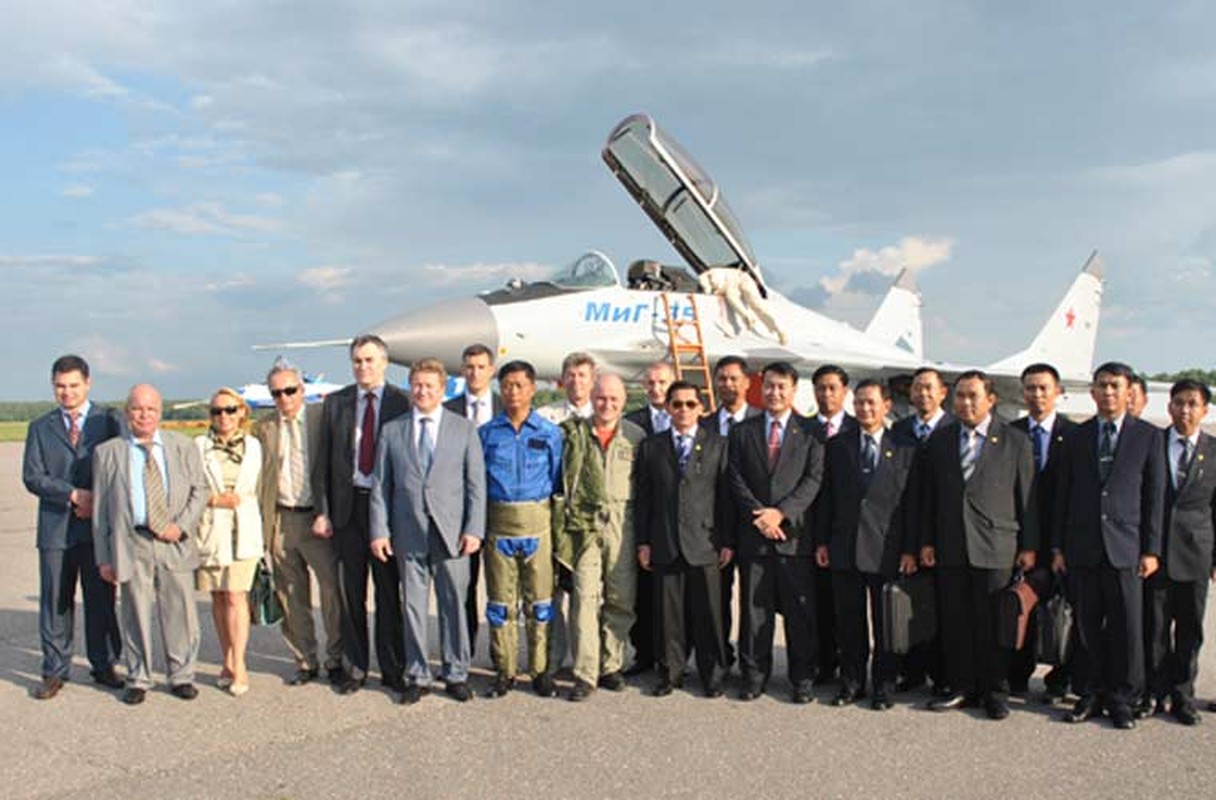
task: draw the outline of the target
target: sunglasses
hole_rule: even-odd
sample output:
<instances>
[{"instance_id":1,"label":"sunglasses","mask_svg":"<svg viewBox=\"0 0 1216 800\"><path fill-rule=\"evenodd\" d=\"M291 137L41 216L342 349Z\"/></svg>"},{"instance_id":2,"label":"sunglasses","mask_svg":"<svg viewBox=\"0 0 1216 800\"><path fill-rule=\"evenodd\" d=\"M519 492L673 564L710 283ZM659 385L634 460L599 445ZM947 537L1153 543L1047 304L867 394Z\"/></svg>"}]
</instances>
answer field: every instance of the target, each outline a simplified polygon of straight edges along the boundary
<instances>
[{"instance_id":1,"label":"sunglasses","mask_svg":"<svg viewBox=\"0 0 1216 800\"><path fill-rule=\"evenodd\" d=\"M690 409L694 409L700 406L700 402L697 400L672 400L669 404L673 410L679 410L685 408Z\"/></svg>"},{"instance_id":2,"label":"sunglasses","mask_svg":"<svg viewBox=\"0 0 1216 800\"><path fill-rule=\"evenodd\" d=\"M220 416L221 414L230 415L234 415L239 411L239 407L234 405L235 406L211 407L210 410L210 416Z\"/></svg>"},{"instance_id":3,"label":"sunglasses","mask_svg":"<svg viewBox=\"0 0 1216 800\"><path fill-rule=\"evenodd\" d=\"M294 396L299 391L300 387L297 385L276 389L270 390L270 395L274 398L278 398L285 395L288 396Z\"/></svg>"}]
</instances>

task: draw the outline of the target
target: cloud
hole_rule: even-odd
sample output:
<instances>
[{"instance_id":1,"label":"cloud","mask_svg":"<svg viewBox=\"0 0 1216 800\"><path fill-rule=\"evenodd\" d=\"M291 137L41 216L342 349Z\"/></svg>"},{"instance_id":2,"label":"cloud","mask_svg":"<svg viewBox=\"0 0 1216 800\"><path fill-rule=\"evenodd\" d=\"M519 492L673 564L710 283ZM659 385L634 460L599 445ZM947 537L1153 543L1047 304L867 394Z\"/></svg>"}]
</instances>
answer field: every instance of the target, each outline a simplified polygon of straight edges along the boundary
<instances>
[{"instance_id":1,"label":"cloud","mask_svg":"<svg viewBox=\"0 0 1216 800\"><path fill-rule=\"evenodd\" d=\"M73 341L68 349L84 357L90 364L92 371L113 376L127 377L138 373L137 364L128 348L100 334L90 334Z\"/></svg>"},{"instance_id":2,"label":"cloud","mask_svg":"<svg viewBox=\"0 0 1216 800\"><path fill-rule=\"evenodd\" d=\"M951 259L954 243L953 239L938 237L906 236L896 245L889 245L876 251L868 248L860 248L854 251L850 257L839 263L839 273L834 276L821 278L819 283L829 295L833 295L845 290L857 278L869 272L894 278L904 268L914 273Z\"/></svg>"},{"instance_id":3,"label":"cloud","mask_svg":"<svg viewBox=\"0 0 1216 800\"><path fill-rule=\"evenodd\" d=\"M319 266L301 270L296 277L297 281L319 291L331 291L339 289L350 283L353 270L349 267L327 266Z\"/></svg>"},{"instance_id":4,"label":"cloud","mask_svg":"<svg viewBox=\"0 0 1216 800\"><path fill-rule=\"evenodd\" d=\"M256 280L251 276L241 273L239 273L220 280L205 284L204 287L208 292L225 292L251 288L257 285Z\"/></svg>"},{"instance_id":5,"label":"cloud","mask_svg":"<svg viewBox=\"0 0 1216 800\"><path fill-rule=\"evenodd\" d=\"M127 223L138 228L167 231L190 236L219 236L238 237L248 234L274 234L280 232L283 226L281 220L263 216L232 213L219 202L205 202L174 209L170 208L151 209L128 218Z\"/></svg>"},{"instance_id":6,"label":"cloud","mask_svg":"<svg viewBox=\"0 0 1216 800\"><path fill-rule=\"evenodd\" d=\"M79 199L91 197L95 193L95 189L91 186L84 184L73 184L66 187L62 190L62 196L66 197Z\"/></svg>"},{"instance_id":7,"label":"cloud","mask_svg":"<svg viewBox=\"0 0 1216 800\"><path fill-rule=\"evenodd\" d=\"M753 42L740 42L720 48L715 48L703 58L706 62L736 67L753 67L782 70L802 70L815 67L827 61L836 59L837 55L829 48L807 48L775 46L771 43Z\"/></svg>"},{"instance_id":8,"label":"cloud","mask_svg":"<svg viewBox=\"0 0 1216 800\"><path fill-rule=\"evenodd\" d=\"M157 358L148 358L147 365L149 369L158 374L174 373L180 371L180 366Z\"/></svg>"},{"instance_id":9,"label":"cloud","mask_svg":"<svg viewBox=\"0 0 1216 800\"><path fill-rule=\"evenodd\" d=\"M457 285L480 285L491 281L515 278L525 281L534 281L550 277L553 273L554 267L532 262L521 263L477 263L461 265L427 264L422 267L420 277L421 281L432 286L441 287Z\"/></svg>"},{"instance_id":10,"label":"cloud","mask_svg":"<svg viewBox=\"0 0 1216 800\"><path fill-rule=\"evenodd\" d=\"M0 255L0 268L9 268L39 270L50 269L79 269L95 267L105 263L105 259L96 256L69 254L49 254L45 255Z\"/></svg>"}]
</instances>

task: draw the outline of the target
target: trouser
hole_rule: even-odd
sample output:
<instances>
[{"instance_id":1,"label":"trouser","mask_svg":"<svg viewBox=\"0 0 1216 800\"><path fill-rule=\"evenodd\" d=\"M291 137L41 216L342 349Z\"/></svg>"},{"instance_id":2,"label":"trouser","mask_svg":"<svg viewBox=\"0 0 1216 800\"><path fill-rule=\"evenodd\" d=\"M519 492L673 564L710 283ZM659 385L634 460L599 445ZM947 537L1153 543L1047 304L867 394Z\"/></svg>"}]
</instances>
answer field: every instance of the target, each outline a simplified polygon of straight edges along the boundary
<instances>
[{"instance_id":1,"label":"trouser","mask_svg":"<svg viewBox=\"0 0 1216 800\"><path fill-rule=\"evenodd\" d=\"M481 571L481 554L480 550L466 557L469 567L469 577L465 600L465 615L470 651L470 660L475 656L477 636L480 616L478 599L479 583Z\"/></svg>"},{"instance_id":2,"label":"trouser","mask_svg":"<svg viewBox=\"0 0 1216 800\"><path fill-rule=\"evenodd\" d=\"M1145 595L1148 661L1147 690L1159 699L1171 695L1184 701L1193 701L1199 654L1203 641L1203 622L1208 592L1208 577L1193 581L1174 581L1164 574L1164 567L1145 582Z\"/></svg>"},{"instance_id":3,"label":"trouser","mask_svg":"<svg viewBox=\"0 0 1216 800\"><path fill-rule=\"evenodd\" d=\"M39 549L40 596L39 609L39 630L43 657L41 673L44 677L57 677L67 681L73 652L74 622L76 584L79 579L82 592L86 651L92 672L98 673L110 670L121 653L121 639L114 602L115 594L113 586L101 579L95 560L93 544L89 541L75 544L65 549Z\"/></svg>"},{"instance_id":4,"label":"trouser","mask_svg":"<svg viewBox=\"0 0 1216 800\"><path fill-rule=\"evenodd\" d=\"M194 573L192 569L173 570L167 564L170 557L177 558L173 545L137 534L128 580L121 583L123 649L127 672L126 684L130 688L148 689L152 684L151 670L153 626L158 620L170 686L193 683L200 638L200 631L194 595Z\"/></svg>"},{"instance_id":5,"label":"trouser","mask_svg":"<svg viewBox=\"0 0 1216 800\"><path fill-rule=\"evenodd\" d=\"M654 569L655 606L662 610L656 620L656 652L660 654L660 668L670 682L678 683L682 678L691 636L698 673L704 687L720 684L729 667L723 636L721 578L717 564L692 566L681 559L672 564L656 565Z\"/></svg>"},{"instance_id":6,"label":"trouser","mask_svg":"<svg viewBox=\"0 0 1216 800\"><path fill-rule=\"evenodd\" d=\"M767 681L772 672L772 648L775 630L776 611L779 605L784 621L789 677L792 684L813 679L818 643L814 605L815 566L811 558L774 555L751 558L740 563L741 588L739 654L741 670L745 683L760 685Z\"/></svg>"},{"instance_id":7,"label":"trouser","mask_svg":"<svg viewBox=\"0 0 1216 800\"><path fill-rule=\"evenodd\" d=\"M829 568L816 567L815 583L816 591L815 599L816 627L818 642L817 678L828 681L836 672L839 666L838 637L836 629L836 618L834 610L835 596L833 589L834 571Z\"/></svg>"},{"instance_id":8,"label":"trouser","mask_svg":"<svg viewBox=\"0 0 1216 800\"><path fill-rule=\"evenodd\" d=\"M1008 586L1010 570L938 566L937 587L943 627L941 633L948 681L954 690L971 696L983 696L996 693L1007 671L1008 649L998 647L996 635L997 602L1000 592Z\"/></svg>"},{"instance_id":9,"label":"trouser","mask_svg":"<svg viewBox=\"0 0 1216 800\"><path fill-rule=\"evenodd\" d=\"M547 659L549 672L557 672L563 667L573 646L571 639L573 635L567 636L568 627L572 627L574 611L573 606L573 574L556 560L553 565L555 580L552 595L552 616L549 624L548 639L548 654ZM566 624L569 616L571 625ZM567 605L570 609L568 615Z\"/></svg>"},{"instance_id":10,"label":"trouser","mask_svg":"<svg viewBox=\"0 0 1216 800\"><path fill-rule=\"evenodd\" d=\"M469 578L469 559L463 556L451 557L432 523L428 532L428 550L424 553L406 553L403 546L396 554L405 602L403 633L406 679L427 687L432 679L427 657L430 586L434 582L438 617L442 666L441 677L447 683L467 683L470 658L470 646L464 606Z\"/></svg>"},{"instance_id":11,"label":"trouser","mask_svg":"<svg viewBox=\"0 0 1216 800\"><path fill-rule=\"evenodd\" d=\"M725 647L727 669L735 662L735 650L732 644L732 638L734 622L734 590L738 568L737 562L733 559L720 571L721 597L722 637Z\"/></svg>"},{"instance_id":12,"label":"trouser","mask_svg":"<svg viewBox=\"0 0 1216 800\"><path fill-rule=\"evenodd\" d=\"M570 604L570 626L575 678L595 685L601 674L620 672L623 667L626 641L634 621L635 595L638 571L633 536L608 533L593 536L594 540L579 556L573 572L573 591Z\"/></svg>"},{"instance_id":13,"label":"trouser","mask_svg":"<svg viewBox=\"0 0 1216 800\"><path fill-rule=\"evenodd\" d=\"M840 665L842 683L848 690L863 691L866 686L866 666L870 663L871 684L875 691L893 692L898 662L895 655L883 649L884 625L881 610L882 586L889 580L881 575L851 570L839 570L832 573L836 631L841 650ZM873 633L871 637L871 618Z\"/></svg>"},{"instance_id":14,"label":"trouser","mask_svg":"<svg viewBox=\"0 0 1216 800\"><path fill-rule=\"evenodd\" d=\"M652 572L638 569L637 574L635 592L635 617L629 633L630 641L634 649L634 665L648 668L656 662L654 619L656 615Z\"/></svg>"},{"instance_id":15,"label":"trouser","mask_svg":"<svg viewBox=\"0 0 1216 800\"><path fill-rule=\"evenodd\" d=\"M367 594L369 571L372 581L376 611L374 620L376 656L383 682L392 684L401 680L405 664L400 576L396 559L383 562L371 557L369 545L369 491L355 488L349 523L334 531L334 541L339 562L340 591L342 612L342 639L353 678L365 678L370 668L370 655L367 608Z\"/></svg>"},{"instance_id":16,"label":"trouser","mask_svg":"<svg viewBox=\"0 0 1216 800\"><path fill-rule=\"evenodd\" d=\"M518 629L517 620L521 604L526 620L526 635L530 671L535 676L546 672L549 625L552 615L552 595L554 580L551 537L546 527L546 531L535 536L505 536L493 533L487 535L484 558L488 596L486 614L490 631L491 657L496 670L502 676L513 679L518 671Z\"/></svg>"},{"instance_id":17,"label":"trouser","mask_svg":"<svg viewBox=\"0 0 1216 800\"><path fill-rule=\"evenodd\" d=\"M341 667L343 651L341 603L339 593L338 562L331 540L314 536L311 531L313 511L275 510L276 520L270 546L273 563L276 593L284 609L282 634L299 668L316 669L320 666L314 622L310 575L310 568L317 578L323 624L326 635L325 669Z\"/></svg>"},{"instance_id":18,"label":"trouser","mask_svg":"<svg viewBox=\"0 0 1216 800\"><path fill-rule=\"evenodd\" d=\"M1075 651L1072 661L1074 691L1082 697L1105 693L1113 705L1132 705L1144 689L1143 580L1138 577L1136 567L1118 568L1104 564L1096 567L1069 567L1068 577L1076 623Z\"/></svg>"}]
</instances>

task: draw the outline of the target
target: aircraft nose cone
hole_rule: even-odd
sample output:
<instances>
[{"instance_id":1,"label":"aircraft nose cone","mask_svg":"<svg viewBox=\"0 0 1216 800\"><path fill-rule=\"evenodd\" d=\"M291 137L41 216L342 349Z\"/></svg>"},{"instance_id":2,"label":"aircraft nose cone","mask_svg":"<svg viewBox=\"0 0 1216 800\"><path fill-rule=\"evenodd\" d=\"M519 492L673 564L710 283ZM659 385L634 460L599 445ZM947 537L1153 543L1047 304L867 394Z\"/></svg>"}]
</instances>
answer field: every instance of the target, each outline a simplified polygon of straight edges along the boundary
<instances>
[{"instance_id":1,"label":"aircraft nose cone","mask_svg":"<svg viewBox=\"0 0 1216 800\"><path fill-rule=\"evenodd\" d=\"M484 344L494 353L498 353L498 331L494 318L485 302L476 298L464 298L440 303L403 314L374 326L370 332L380 336L387 345L391 362L407 366L417 359L432 357L441 360L449 371L457 371L461 365L461 354L466 346L476 343Z\"/></svg>"}]
</instances>

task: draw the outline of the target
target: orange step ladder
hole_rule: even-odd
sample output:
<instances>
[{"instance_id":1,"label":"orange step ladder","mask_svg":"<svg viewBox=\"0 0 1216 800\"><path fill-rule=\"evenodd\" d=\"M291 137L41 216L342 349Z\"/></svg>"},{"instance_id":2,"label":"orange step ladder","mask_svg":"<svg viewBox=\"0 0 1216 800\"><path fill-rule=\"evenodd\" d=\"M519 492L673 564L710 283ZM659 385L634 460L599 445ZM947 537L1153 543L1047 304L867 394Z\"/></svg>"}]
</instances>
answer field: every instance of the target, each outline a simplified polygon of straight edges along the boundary
<instances>
[{"instance_id":1,"label":"orange step ladder","mask_svg":"<svg viewBox=\"0 0 1216 800\"><path fill-rule=\"evenodd\" d=\"M692 311L691 317L676 319L673 315L673 306L670 293L662 292L662 298L669 340L669 351L676 380L687 380L685 373L702 378L709 412L716 412L716 401L713 389L712 370L706 356L699 315L694 294L687 294L687 300Z\"/></svg>"}]
</instances>

